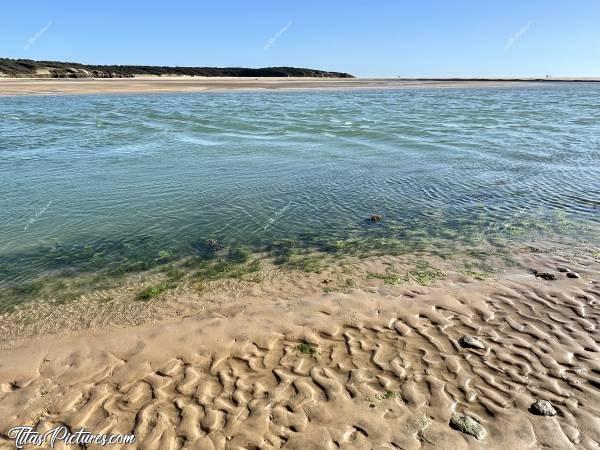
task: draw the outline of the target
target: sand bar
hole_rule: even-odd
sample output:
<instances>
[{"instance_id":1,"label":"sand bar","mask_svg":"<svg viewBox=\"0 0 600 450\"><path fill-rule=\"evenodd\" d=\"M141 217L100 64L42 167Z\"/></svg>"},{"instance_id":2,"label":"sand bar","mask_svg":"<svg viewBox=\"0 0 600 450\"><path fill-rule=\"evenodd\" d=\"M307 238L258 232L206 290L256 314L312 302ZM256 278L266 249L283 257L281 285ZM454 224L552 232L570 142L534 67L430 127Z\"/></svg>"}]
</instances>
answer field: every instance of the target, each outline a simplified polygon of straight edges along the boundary
<instances>
[{"instance_id":1,"label":"sand bar","mask_svg":"<svg viewBox=\"0 0 600 450\"><path fill-rule=\"evenodd\" d=\"M112 93L161 93L196 92L232 90L318 89L389 89L412 88L449 88L513 86L526 84L537 85L560 84L560 82L600 82L599 78L555 78L544 80L531 78L467 79L419 79L397 78L356 78L352 79L320 78L237 78L219 77L215 78L189 77L137 77L133 78L97 79L64 79L0 78L0 95L38 95Z\"/></svg>"}]
</instances>

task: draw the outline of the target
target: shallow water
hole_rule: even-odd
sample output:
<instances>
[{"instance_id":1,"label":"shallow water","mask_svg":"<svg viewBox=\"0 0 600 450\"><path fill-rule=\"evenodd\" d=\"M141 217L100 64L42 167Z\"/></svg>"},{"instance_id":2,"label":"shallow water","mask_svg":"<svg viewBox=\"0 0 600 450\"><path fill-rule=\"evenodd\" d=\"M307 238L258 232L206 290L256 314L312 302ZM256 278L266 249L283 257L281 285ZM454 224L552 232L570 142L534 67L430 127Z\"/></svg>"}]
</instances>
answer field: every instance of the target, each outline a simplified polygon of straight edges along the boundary
<instances>
[{"instance_id":1,"label":"shallow water","mask_svg":"<svg viewBox=\"0 0 600 450\"><path fill-rule=\"evenodd\" d=\"M287 238L309 246L349 239L387 238L424 248L460 241L483 241L493 244L530 239L533 234L580 240L597 238L600 210L600 86L565 84L559 86L480 89L430 89L383 91L278 92L27 97L0 98L0 274L3 286L30 281L58 269L74 271L126 266L130 268L141 260L153 262L180 255L201 253L206 239L215 239L227 246L264 246ZM381 224L370 224L367 219L374 213L385 217Z\"/></svg>"}]
</instances>

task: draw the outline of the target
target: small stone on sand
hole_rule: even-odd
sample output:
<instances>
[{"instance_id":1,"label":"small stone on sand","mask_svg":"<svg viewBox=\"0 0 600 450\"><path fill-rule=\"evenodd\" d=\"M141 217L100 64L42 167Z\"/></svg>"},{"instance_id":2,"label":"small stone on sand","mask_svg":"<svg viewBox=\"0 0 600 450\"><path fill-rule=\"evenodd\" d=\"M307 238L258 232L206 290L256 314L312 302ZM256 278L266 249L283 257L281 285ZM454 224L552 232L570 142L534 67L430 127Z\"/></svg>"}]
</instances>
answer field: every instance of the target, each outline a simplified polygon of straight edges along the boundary
<instances>
[{"instance_id":1,"label":"small stone on sand","mask_svg":"<svg viewBox=\"0 0 600 450\"><path fill-rule=\"evenodd\" d=\"M533 272L536 277L541 278L548 281L556 280L557 279L556 275L553 274L548 272L539 272L536 270L533 271Z\"/></svg>"},{"instance_id":2,"label":"small stone on sand","mask_svg":"<svg viewBox=\"0 0 600 450\"><path fill-rule=\"evenodd\" d=\"M464 433L472 436L479 440L484 439L486 435L486 431L477 421L470 417L465 415L454 414L450 420L450 426L455 429Z\"/></svg>"},{"instance_id":3,"label":"small stone on sand","mask_svg":"<svg viewBox=\"0 0 600 450\"><path fill-rule=\"evenodd\" d=\"M458 342L462 347L466 348L470 348L485 349L485 345L479 340L471 336L466 335L462 337L461 337Z\"/></svg>"},{"instance_id":4,"label":"small stone on sand","mask_svg":"<svg viewBox=\"0 0 600 450\"><path fill-rule=\"evenodd\" d=\"M580 275L578 273L574 272L570 271L572 272L567 272L567 274L566 274L568 278L576 278L574 279L580 278Z\"/></svg>"},{"instance_id":5,"label":"small stone on sand","mask_svg":"<svg viewBox=\"0 0 600 450\"><path fill-rule=\"evenodd\" d=\"M530 412L537 415L546 416L555 416L557 413L551 403L546 400L536 400L530 407Z\"/></svg>"},{"instance_id":6,"label":"small stone on sand","mask_svg":"<svg viewBox=\"0 0 600 450\"><path fill-rule=\"evenodd\" d=\"M558 265L557 270L562 273L570 272L570 269L568 267L564 266L559 266Z\"/></svg>"}]
</instances>

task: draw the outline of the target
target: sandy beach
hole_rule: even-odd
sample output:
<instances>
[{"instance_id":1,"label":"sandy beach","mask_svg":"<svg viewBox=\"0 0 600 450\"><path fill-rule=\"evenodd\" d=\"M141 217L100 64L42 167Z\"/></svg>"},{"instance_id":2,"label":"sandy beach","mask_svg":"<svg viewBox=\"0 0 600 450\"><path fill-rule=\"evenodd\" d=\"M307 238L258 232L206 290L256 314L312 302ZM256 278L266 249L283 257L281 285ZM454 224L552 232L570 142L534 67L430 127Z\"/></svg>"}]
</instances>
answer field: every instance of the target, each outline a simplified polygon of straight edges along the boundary
<instances>
[{"instance_id":1,"label":"sandy beach","mask_svg":"<svg viewBox=\"0 0 600 450\"><path fill-rule=\"evenodd\" d=\"M64 94L151 93L201 92L208 91L239 90L308 89L387 89L410 88L459 88L512 86L524 84L536 85L557 82L591 82L600 80L592 78L557 78L549 80L507 78L503 79L433 79L429 80L389 78L356 78L352 79L318 78L267 78L183 77L146 77L103 79L54 79L0 78L0 95L41 95Z\"/></svg>"},{"instance_id":2,"label":"sandy beach","mask_svg":"<svg viewBox=\"0 0 600 450\"><path fill-rule=\"evenodd\" d=\"M99 80L0 80L0 93L31 97L2 97L3 196L0 272L0 448L15 448L14 428L29 427L41 435L56 429L135 437L133 444L107 446L58 444L53 448L226 449L600 449L600 262L596 104L597 84L517 80L213 79L147 79ZM251 95L94 96L52 95L89 93L216 92L259 91ZM344 89L366 89L358 95L338 95Z\"/></svg>"},{"instance_id":3,"label":"sandy beach","mask_svg":"<svg viewBox=\"0 0 600 450\"><path fill-rule=\"evenodd\" d=\"M0 427L3 445L11 449L7 433L11 426L29 424L42 432L62 424L74 429L81 426L96 433L134 433L137 442L128 448L163 449L169 448L234 449L263 448L321 449L338 448L416 449L597 448L600 437L599 361L600 281L596 254L581 252L555 252L528 249L514 253L520 265L501 269L490 275L455 271L453 263L429 257L430 279L412 270L415 255L350 258L319 273L281 271L266 263L258 278L214 281L200 290L188 285L143 303L131 298L131 290L127 285L114 292L99 292L75 302L49 308L27 307L1 320ZM454 429L449 423L456 414L469 416L483 429L477 438ZM546 417L528 411L534 400L548 400L558 415ZM555 275L556 281L532 274L531 270ZM580 278L568 278L562 266L577 272ZM464 336L475 337L477 346L465 345Z\"/></svg>"},{"instance_id":4,"label":"sandy beach","mask_svg":"<svg viewBox=\"0 0 600 450\"><path fill-rule=\"evenodd\" d=\"M600 450L600 97L599 2L501 2L356 2L307 4L299 2L125 2L108 0L57 8L55 2L12 2L5 4L0 73L0 450Z\"/></svg>"}]
</instances>

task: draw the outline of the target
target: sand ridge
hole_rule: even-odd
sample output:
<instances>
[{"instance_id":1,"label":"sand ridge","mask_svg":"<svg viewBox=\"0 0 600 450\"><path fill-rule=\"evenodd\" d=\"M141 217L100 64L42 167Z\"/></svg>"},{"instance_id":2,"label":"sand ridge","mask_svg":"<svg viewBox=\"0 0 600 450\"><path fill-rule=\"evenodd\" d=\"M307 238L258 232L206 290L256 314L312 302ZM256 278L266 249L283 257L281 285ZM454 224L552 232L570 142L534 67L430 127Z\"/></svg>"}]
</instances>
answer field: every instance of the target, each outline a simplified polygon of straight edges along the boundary
<instances>
[{"instance_id":1,"label":"sand ridge","mask_svg":"<svg viewBox=\"0 0 600 450\"><path fill-rule=\"evenodd\" d=\"M416 284L387 285L373 279L370 286L349 287L328 293L307 288L325 277L321 274L286 282L289 290L236 297L214 309L194 310L192 314L135 327L115 327L82 334L49 336L20 341L1 351L0 382L0 435L7 446L6 431L15 424L33 424L43 431L62 423L72 428L84 426L98 433L136 433L136 449L188 448L215 449L274 448L311 449L348 448L407 449L430 448L454 449L469 448L597 448L600 441L600 333L600 282L597 262L589 258L570 263L582 278L545 281L518 267L481 282L453 274L427 287ZM468 414L488 431L481 442L449 427L449 421L453 413ZM545 254L526 257L526 264L552 272L566 260ZM535 399L549 400L559 413L556 417L538 417L527 411ZM392 258L374 258L357 263L361 270L377 270ZM463 348L458 341L464 334L478 337L486 349Z\"/></svg>"},{"instance_id":2,"label":"sand ridge","mask_svg":"<svg viewBox=\"0 0 600 450\"><path fill-rule=\"evenodd\" d=\"M600 81L596 79L575 79L553 80L554 83L532 79L491 79L487 80L473 79L429 79L371 78L308 78L304 77L270 78L199 77L146 77L103 79L64 79L0 78L0 96L13 95L38 95L148 93L182 93L232 91L291 90L314 90L381 89L426 88L488 88L530 85L559 85L558 81L589 82Z\"/></svg>"}]
</instances>

